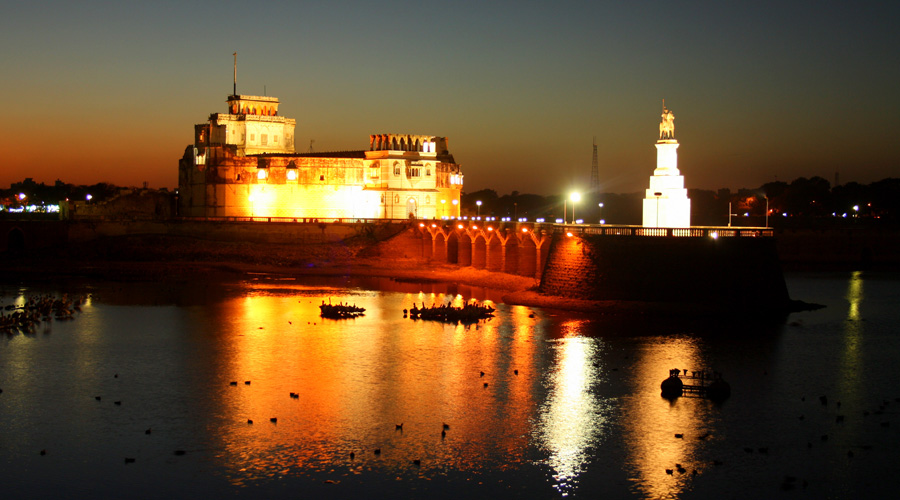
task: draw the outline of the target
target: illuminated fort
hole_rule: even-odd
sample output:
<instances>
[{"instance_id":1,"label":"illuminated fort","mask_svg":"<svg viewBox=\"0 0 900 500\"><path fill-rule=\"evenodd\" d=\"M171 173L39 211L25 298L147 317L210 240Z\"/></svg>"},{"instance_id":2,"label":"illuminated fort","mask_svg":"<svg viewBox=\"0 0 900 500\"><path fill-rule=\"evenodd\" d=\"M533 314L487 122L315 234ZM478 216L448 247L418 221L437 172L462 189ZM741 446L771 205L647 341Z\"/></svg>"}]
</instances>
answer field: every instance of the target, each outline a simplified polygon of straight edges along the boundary
<instances>
[{"instance_id":1,"label":"illuminated fort","mask_svg":"<svg viewBox=\"0 0 900 500\"><path fill-rule=\"evenodd\" d=\"M449 152L447 138L425 135L378 134L369 136L369 150L322 153L295 153L295 120L278 115L278 98L235 94L228 97L228 113L212 113L207 123L194 125L194 144L187 147L179 163L179 215L190 217L265 217L331 219L390 219L458 217L463 175Z\"/></svg>"}]
</instances>

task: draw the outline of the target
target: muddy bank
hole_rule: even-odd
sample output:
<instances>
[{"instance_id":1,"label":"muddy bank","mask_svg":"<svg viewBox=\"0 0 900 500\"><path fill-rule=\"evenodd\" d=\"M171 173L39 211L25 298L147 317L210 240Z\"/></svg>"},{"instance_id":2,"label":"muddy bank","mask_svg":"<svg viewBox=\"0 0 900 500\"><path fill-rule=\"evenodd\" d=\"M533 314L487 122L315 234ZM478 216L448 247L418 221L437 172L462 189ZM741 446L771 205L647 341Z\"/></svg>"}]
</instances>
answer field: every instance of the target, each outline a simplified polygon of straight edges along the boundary
<instances>
[{"instance_id":1,"label":"muddy bank","mask_svg":"<svg viewBox=\"0 0 900 500\"><path fill-rule=\"evenodd\" d=\"M678 316L693 316L731 312L706 304L693 304L612 300L594 301L544 295L537 292L539 281L533 278L466 267L432 263L414 259L400 259L385 255L360 257L371 253L372 242L362 240L328 244L287 245L262 243L208 241L184 237L143 235L109 238L16 254L4 253L0 259L0 282L5 284L54 283L97 280L128 282L144 281L182 283L193 281L224 281L257 278L260 274L289 277L313 276L340 277L381 277L399 280L456 283L502 291L502 301L508 304L575 311L593 314L624 314Z\"/></svg>"},{"instance_id":2,"label":"muddy bank","mask_svg":"<svg viewBox=\"0 0 900 500\"><path fill-rule=\"evenodd\" d=\"M404 280L459 283L505 291L521 291L537 286L538 282L532 278L444 264L436 264L413 259L400 259L387 256L359 257L372 243L367 241L346 241L335 244L292 245L260 243L208 241L190 238L155 235L104 238L88 242L18 253L4 253L0 259L0 281L9 284L35 282L63 282L69 280L96 280L133 282L148 281L182 282L192 280L232 280L267 274L275 276L334 276L385 277Z\"/></svg>"}]
</instances>

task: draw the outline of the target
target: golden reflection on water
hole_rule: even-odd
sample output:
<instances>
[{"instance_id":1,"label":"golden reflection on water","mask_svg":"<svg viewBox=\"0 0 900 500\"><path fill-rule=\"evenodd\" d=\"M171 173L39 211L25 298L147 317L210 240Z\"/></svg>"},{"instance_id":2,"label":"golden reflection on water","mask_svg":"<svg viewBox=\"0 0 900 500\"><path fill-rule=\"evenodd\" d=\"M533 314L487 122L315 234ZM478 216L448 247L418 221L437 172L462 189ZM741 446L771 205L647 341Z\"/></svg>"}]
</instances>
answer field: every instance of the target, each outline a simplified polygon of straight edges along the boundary
<instances>
[{"instance_id":1,"label":"golden reflection on water","mask_svg":"<svg viewBox=\"0 0 900 500\"><path fill-rule=\"evenodd\" d=\"M860 354L865 322L861 316L860 307L864 299L864 277L861 271L852 272L847 285L846 299L848 303L847 317L843 324L843 348L841 353L839 377L837 377L839 396L848 407L858 407L862 405L859 395L865 393L862 387L863 379L861 354ZM846 429L856 431L855 425L859 422L853 419L849 419Z\"/></svg>"},{"instance_id":2,"label":"golden reflection on water","mask_svg":"<svg viewBox=\"0 0 900 500\"><path fill-rule=\"evenodd\" d=\"M433 469L482 470L490 459L494 468L515 467L525 459L530 421L536 405L532 385L540 375L535 371L537 351L533 339L537 319L529 316L526 308L505 308L493 320L469 326L444 324L404 318L401 310L423 302L463 304L467 298L457 294L394 294L334 292L331 302L355 303L367 309L365 315L357 319L331 320L320 318L318 304L329 299L328 291L297 289L293 291L250 295L223 301L211 321L222 345L220 403L221 425L210 429L223 448L219 457L227 466L235 485L284 475L331 472L338 476L373 469L391 469L398 474L421 474ZM421 467L412 466L413 460L421 460ZM443 423L450 427L442 438Z\"/></svg>"},{"instance_id":3,"label":"golden reflection on water","mask_svg":"<svg viewBox=\"0 0 900 500\"><path fill-rule=\"evenodd\" d=\"M540 410L537 441L548 453L547 463L554 470L555 488L565 496L577 486L577 479L590 461L592 448L596 448L602 440L602 434L608 423L610 405L603 405L591 389L591 384L599 378L597 374L600 368L592 363L598 349L598 340L579 336L568 336L555 341L556 360L553 371L548 376L550 388L547 400ZM563 331L575 332L579 330L577 321L563 325Z\"/></svg>"},{"instance_id":4,"label":"golden reflection on water","mask_svg":"<svg viewBox=\"0 0 900 500\"><path fill-rule=\"evenodd\" d=\"M670 498L677 497L688 488L695 469L702 475L704 464L694 461L697 449L709 435L709 400L681 396L672 402L661 397L660 385L672 368L699 370L706 368L696 339L673 337L658 337L655 341L646 343L647 348L639 352L634 362L634 379L637 385L632 396L622 401L621 407L623 414L622 424L626 445L629 450L630 473L636 489L646 498ZM679 473L676 464L680 464L686 472ZM676 438L674 434L682 434L683 438Z\"/></svg>"}]
</instances>

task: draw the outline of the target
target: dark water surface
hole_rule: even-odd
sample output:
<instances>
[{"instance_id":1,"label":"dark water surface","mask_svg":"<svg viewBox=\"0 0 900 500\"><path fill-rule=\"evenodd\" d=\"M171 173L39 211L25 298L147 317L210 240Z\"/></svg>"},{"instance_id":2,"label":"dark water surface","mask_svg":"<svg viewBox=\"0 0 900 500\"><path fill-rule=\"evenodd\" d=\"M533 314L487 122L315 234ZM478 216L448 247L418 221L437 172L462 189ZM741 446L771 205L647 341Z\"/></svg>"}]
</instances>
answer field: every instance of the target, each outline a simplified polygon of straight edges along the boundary
<instances>
[{"instance_id":1,"label":"dark water surface","mask_svg":"<svg viewBox=\"0 0 900 500\"><path fill-rule=\"evenodd\" d=\"M264 277L244 283L171 285L95 283L60 288L2 286L2 306L39 294L87 294L89 298L74 321L43 323L35 333L0 336L0 494L4 498L313 498L329 495L336 498L582 497L587 498L879 498L893 496L900 455L900 277L892 274L833 273L788 275L791 297L828 305L824 310L792 314L786 321L767 324L748 317L666 321L639 316L604 315L599 317L501 304L498 292L457 285L399 283L384 279L278 281ZM733 396L721 404L686 396L670 402L660 397L659 384L674 367L718 370L730 382ZM401 310L422 302L476 299L498 302L494 319L468 327L404 319ZM318 316L322 300L352 302L367 309L363 318L328 321Z\"/></svg>"}]
</instances>

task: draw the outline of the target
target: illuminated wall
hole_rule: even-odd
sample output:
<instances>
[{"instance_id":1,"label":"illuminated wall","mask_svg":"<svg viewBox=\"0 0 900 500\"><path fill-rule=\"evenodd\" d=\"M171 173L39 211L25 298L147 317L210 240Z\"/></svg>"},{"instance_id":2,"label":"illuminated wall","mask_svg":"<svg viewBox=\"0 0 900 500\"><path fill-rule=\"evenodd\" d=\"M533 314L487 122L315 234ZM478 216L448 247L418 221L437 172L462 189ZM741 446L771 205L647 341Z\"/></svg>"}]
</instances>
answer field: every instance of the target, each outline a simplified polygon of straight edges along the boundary
<instances>
[{"instance_id":1,"label":"illuminated wall","mask_svg":"<svg viewBox=\"0 0 900 500\"><path fill-rule=\"evenodd\" d=\"M427 135L382 134L369 136L369 151L298 154L294 152L294 121L277 115L278 99L269 97L235 95L229 97L229 114L212 113L208 124L195 125L195 144L188 147L179 163L179 215L191 217L279 217L325 219L419 218L429 219L459 216L463 175L448 150L446 138Z\"/></svg>"}]
</instances>

